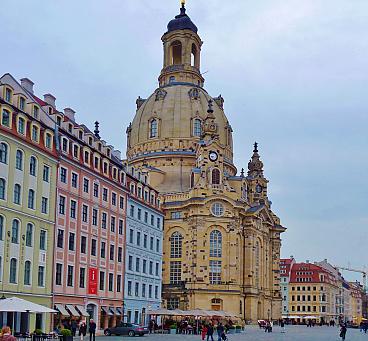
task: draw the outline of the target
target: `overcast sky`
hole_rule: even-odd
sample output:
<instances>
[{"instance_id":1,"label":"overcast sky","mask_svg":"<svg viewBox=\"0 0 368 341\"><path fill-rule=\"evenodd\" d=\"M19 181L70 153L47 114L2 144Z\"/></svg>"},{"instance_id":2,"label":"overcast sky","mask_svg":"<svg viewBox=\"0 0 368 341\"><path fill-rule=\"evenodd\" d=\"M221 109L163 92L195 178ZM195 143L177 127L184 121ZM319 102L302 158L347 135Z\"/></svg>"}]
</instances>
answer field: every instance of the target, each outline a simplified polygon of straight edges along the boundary
<instances>
[{"instance_id":1,"label":"overcast sky","mask_svg":"<svg viewBox=\"0 0 368 341\"><path fill-rule=\"evenodd\" d=\"M187 12L198 27L203 42L201 72L207 71L205 87L212 96L222 95L225 100L225 111L234 131L235 162L239 169L246 166L251 154L253 141L257 140L269 183L269 194L274 210L288 229L283 236L282 256L293 255L298 261L327 259L333 264L361 267L368 264L367 248L368 240L368 143L367 138L368 116L367 92L368 80L368 2L364 0L187 0ZM36 93L41 96L48 91L56 96L59 109L71 106L77 113L77 121L92 128L94 120L99 120L103 138L125 153L125 129L135 114L135 100L139 96L146 98L154 91L162 64L162 44L160 39L168 22L178 13L179 0L18 0L1 2L0 20L1 44L0 73L11 72L17 79L27 77L34 81Z\"/></svg>"}]
</instances>

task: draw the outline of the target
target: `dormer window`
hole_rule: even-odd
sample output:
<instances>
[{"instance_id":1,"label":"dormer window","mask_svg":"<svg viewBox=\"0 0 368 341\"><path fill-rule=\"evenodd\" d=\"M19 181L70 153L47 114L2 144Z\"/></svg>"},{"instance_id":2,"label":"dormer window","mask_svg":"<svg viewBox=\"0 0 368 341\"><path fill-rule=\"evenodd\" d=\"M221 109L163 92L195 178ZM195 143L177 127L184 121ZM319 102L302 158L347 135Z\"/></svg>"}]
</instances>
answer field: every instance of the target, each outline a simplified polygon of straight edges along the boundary
<instances>
[{"instance_id":1,"label":"dormer window","mask_svg":"<svg viewBox=\"0 0 368 341\"><path fill-rule=\"evenodd\" d=\"M158 128L157 121L156 119L152 119L150 122L150 127L149 134L150 138L154 138L158 136Z\"/></svg>"},{"instance_id":2,"label":"dormer window","mask_svg":"<svg viewBox=\"0 0 368 341\"><path fill-rule=\"evenodd\" d=\"M51 105L48 109L48 113L51 114L52 114L52 109Z\"/></svg>"},{"instance_id":3,"label":"dormer window","mask_svg":"<svg viewBox=\"0 0 368 341\"><path fill-rule=\"evenodd\" d=\"M73 126L74 125L70 124L68 126L68 132L71 133L72 133Z\"/></svg>"},{"instance_id":4,"label":"dormer window","mask_svg":"<svg viewBox=\"0 0 368 341\"><path fill-rule=\"evenodd\" d=\"M98 150L101 151L102 147L101 143L98 143Z\"/></svg>"},{"instance_id":5,"label":"dormer window","mask_svg":"<svg viewBox=\"0 0 368 341\"><path fill-rule=\"evenodd\" d=\"M10 103L12 98L12 93L11 89L7 88L5 90L5 100Z\"/></svg>"},{"instance_id":6,"label":"dormer window","mask_svg":"<svg viewBox=\"0 0 368 341\"><path fill-rule=\"evenodd\" d=\"M107 156L110 157L110 153L111 153L110 149L107 149Z\"/></svg>"},{"instance_id":7,"label":"dormer window","mask_svg":"<svg viewBox=\"0 0 368 341\"><path fill-rule=\"evenodd\" d=\"M68 140L66 138L62 138L62 151L66 153L68 152Z\"/></svg>"},{"instance_id":8,"label":"dormer window","mask_svg":"<svg viewBox=\"0 0 368 341\"><path fill-rule=\"evenodd\" d=\"M117 173L117 172L116 168L113 168L113 178L116 179Z\"/></svg>"},{"instance_id":9,"label":"dormer window","mask_svg":"<svg viewBox=\"0 0 368 341\"><path fill-rule=\"evenodd\" d=\"M108 171L108 164L109 163L105 162L103 164L103 172L106 174Z\"/></svg>"},{"instance_id":10,"label":"dormer window","mask_svg":"<svg viewBox=\"0 0 368 341\"><path fill-rule=\"evenodd\" d=\"M39 128L36 126L32 126L32 140L38 142L39 134Z\"/></svg>"},{"instance_id":11,"label":"dormer window","mask_svg":"<svg viewBox=\"0 0 368 341\"><path fill-rule=\"evenodd\" d=\"M57 116L57 125L60 126L61 124L61 117Z\"/></svg>"},{"instance_id":12,"label":"dormer window","mask_svg":"<svg viewBox=\"0 0 368 341\"><path fill-rule=\"evenodd\" d=\"M84 153L84 161L85 163L89 163L89 153L90 152L86 151Z\"/></svg>"},{"instance_id":13,"label":"dormer window","mask_svg":"<svg viewBox=\"0 0 368 341\"><path fill-rule=\"evenodd\" d=\"M19 109L23 111L25 110L25 106L26 102L24 97L20 97L19 100Z\"/></svg>"},{"instance_id":14,"label":"dormer window","mask_svg":"<svg viewBox=\"0 0 368 341\"><path fill-rule=\"evenodd\" d=\"M51 134L47 133L46 132L45 140L45 144L46 148L52 149L51 148L52 137Z\"/></svg>"},{"instance_id":15,"label":"dormer window","mask_svg":"<svg viewBox=\"0 0 368 341\"><path fill-rule=\"evenodd\" d=\"M1 123L2 121L2 125L9 127L10 127L10 112L7 110L3 109L2 114L2 118Z\"/></svg>"},{"instance_id":16,"label":"dormer window","mask_svg":"<svg viewBox=\"0 0 368 341\"><path fill-rule=\"evenodd\" d=\"M25 132L25 120L21 117L19 117L18 120L18 133L23 134L24 136Z\"/></svg>"},{"instance_id":17,"label":"dormer window","mask_svg":"<svg viewBox=\"0 0 368 341\"><path fill-rule=\"evenodd\" d=\"M97 170L99 167L99 159L96 155L94 158L94 166Z\"/></svg>"},{"instance_id":18,"label":"dormer window","mask_svg":"<svg viewBox=\"0 0 368 341\"><path fill-rule=\"evenodd\" d=\"M75 144L73 146L73 157L75 158L79 158L79 146Z\"/></svg>"},{"instance_id":19,"label":"dormer window","mask_svg":"<svg viewBox=\"0 0 368 341\"><path fill-rule=\"evenodd\" d=\"M38 119L39 109L37 106L34 106L33 109L33 114L34 118Z\"/></svg>"},{"instance_id":20,"label":"dormer window","mask_svg":"<svg viewBox=\"0 0 368 341\"><path fill-rule=\"evenodd\" d=\"M83 132L81 131L80 130L78 135L80 140L81 139L82 141L83 137Z\"/></svg>"},{"instance_id":21,"label":"dormer window","mask_svg":"<svg viewBox=\"0 0 368 341\"><path fill-rule=\"evenodd\" d=\"M93 146L92 145L93 141L91 136L90 138L89 136L89 145Z\"/></svg>"}]
</instances>

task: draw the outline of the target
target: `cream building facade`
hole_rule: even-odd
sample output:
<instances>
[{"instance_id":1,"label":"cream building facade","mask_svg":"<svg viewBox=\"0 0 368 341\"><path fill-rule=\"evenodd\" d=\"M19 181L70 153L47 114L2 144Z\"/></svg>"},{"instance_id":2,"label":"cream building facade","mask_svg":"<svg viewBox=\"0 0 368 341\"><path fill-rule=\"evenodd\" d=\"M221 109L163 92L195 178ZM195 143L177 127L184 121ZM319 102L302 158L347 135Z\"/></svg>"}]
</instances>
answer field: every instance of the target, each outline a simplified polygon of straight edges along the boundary
<instances>
[{"instance_id":1,"label":"cream building facade","mask_svg":"<svg viewBox=\"0 0 368 341\"><path fill-rule=\"evenodd\" d=\"M163 68L159 77L159 86L148 99L137 98L137 114L127 130L127 160L130 165L147 174L151 185L159 191L165 214L163 257L163 301L167 308L193 309L198 308L228 311L244 319L255 321L261 318L281 318L280 278L279 265L281 241L280 236L285 229L271 209L271 204L267 194L268 181L263 174L263 166L256 143L245 175L243 168L239 174L233 162L232 128L224 112L222 96L212 98L204 88L204 80L200 70L200 57L202 42L197 32L197 28L186 14L183 4L180 13L168 25L168 29L162 38L164 53Z\"/></svg>"}]
</instances>

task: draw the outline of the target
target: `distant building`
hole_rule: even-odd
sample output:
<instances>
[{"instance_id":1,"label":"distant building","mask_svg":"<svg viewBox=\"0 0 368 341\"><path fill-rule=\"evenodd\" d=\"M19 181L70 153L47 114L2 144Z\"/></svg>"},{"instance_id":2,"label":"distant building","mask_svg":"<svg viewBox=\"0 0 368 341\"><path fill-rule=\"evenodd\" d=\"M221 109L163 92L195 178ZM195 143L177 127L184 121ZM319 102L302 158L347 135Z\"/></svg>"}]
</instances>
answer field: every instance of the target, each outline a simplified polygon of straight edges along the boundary
<instances>
[{"instance_id":1,"label":"distant building","mask_svg":"<svg viewBox=\"0 0 368 341\"><path fill-rule=\"evenodd\" d=\"M363 304L366 294L365 294L363 286L358 282L350 282L349 285L350 285L351 307L351 319L352 323L359 326L365 316L363 314Z\"/></svg>"},{"instance_id":2,"label":"distant building","mask_svg":"<svg viewBox=\"0 0 368 341\"><path fill-rule=\"evenodd\" d=\"M292 257L288 259L280 259L280 290L282 298L282 316L287 318L289 315L289 288L290 276L292 267L296 260Z\"/></svg>"}]
</instances>

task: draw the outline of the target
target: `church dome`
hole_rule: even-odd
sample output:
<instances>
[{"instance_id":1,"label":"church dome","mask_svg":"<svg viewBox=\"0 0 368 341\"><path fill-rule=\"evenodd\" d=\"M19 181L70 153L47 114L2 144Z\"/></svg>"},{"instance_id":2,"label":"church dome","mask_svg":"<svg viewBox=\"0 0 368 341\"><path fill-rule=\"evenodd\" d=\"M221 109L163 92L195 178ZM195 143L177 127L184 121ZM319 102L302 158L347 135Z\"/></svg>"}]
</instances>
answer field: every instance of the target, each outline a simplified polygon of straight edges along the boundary
<instances>
[{"instance_id":1,"label":"church dome","mask_svg":"<svg viewBox=\"0 0 368 341\"><path fill-rule=\"evenodd\" d=\"M185 14L186 10L183 3L179 15L175 16L175 19L172 20L168 23L167 27L168 31L166 32L171 32L177 30L181 30L188 29L196 33L197 33L198 30L195 24L194 24L186 13Z\"/></svg>"}]
</instances>

